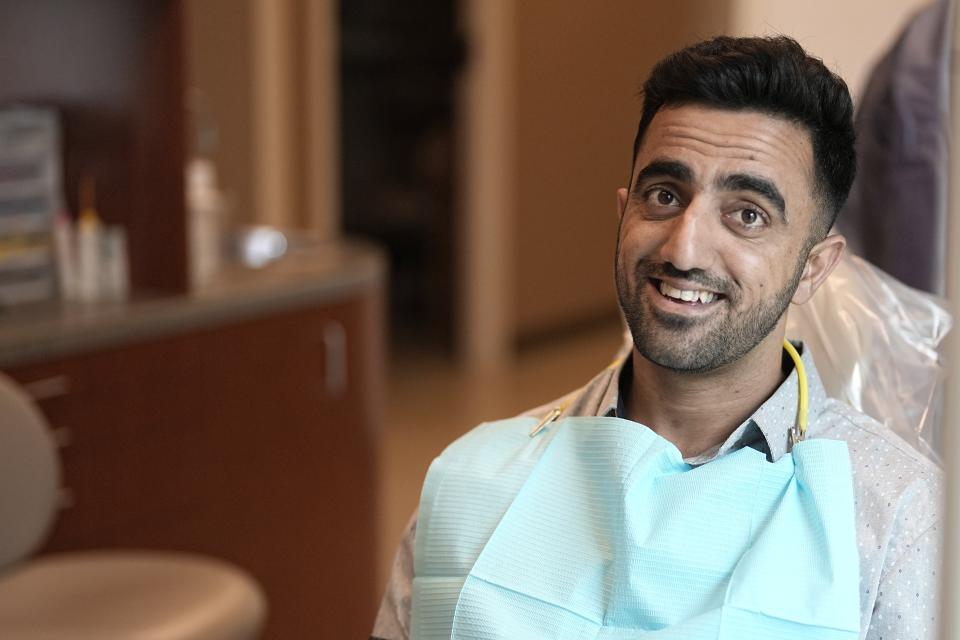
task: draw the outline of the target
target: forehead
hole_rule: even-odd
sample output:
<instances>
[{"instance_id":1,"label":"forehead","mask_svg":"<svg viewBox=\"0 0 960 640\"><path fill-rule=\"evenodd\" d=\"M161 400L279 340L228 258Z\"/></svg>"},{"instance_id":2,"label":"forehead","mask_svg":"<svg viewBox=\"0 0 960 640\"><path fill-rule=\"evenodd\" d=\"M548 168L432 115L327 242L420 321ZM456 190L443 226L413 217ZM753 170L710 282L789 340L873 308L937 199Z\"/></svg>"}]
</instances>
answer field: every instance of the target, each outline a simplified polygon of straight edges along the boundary
<instances>
[{"instance_id":1,"label":"forehead","mask_svg":"<svg viewBox=\"0 0 960 640\"><path fill-rule=\"evenodd\" d=\"M653 159L679 160L690 166L698 180L707 180L715 174L743 171L764 176L774 181L783 189L801 189L808 192L812 191L814 176L812 146L809 133L801 126L782 118L755 111L735 111L697 105L662 108L657 112L645 134L637 155L635 173Z\"/></svg>"}]
</instances>

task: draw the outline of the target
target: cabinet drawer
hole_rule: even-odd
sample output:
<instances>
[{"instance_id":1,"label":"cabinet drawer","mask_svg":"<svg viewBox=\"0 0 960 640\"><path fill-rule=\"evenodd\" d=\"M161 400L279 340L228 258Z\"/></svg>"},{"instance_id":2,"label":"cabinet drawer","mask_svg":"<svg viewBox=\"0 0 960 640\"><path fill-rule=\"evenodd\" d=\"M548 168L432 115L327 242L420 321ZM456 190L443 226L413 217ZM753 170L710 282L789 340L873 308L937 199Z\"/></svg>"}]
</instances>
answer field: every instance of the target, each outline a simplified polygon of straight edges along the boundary
<instances>
[{"instance_id":1,"label":"cabinet drawer","mask_svg":"<svg viewBox=\"0 0 960 640\"><path fill-rule=\"evenodd\" d=\"M225 436L249 422L264 427L283 415L282 406L309 413L348 399L360 384L357 345L360 338L355 310L348 305L300 311L50 362L9 369L7 373L36 396L40 407L53 427L69 430L70 441L78 444L94 440L182 428L220 428Z\"/></svg>"}]
</instances>

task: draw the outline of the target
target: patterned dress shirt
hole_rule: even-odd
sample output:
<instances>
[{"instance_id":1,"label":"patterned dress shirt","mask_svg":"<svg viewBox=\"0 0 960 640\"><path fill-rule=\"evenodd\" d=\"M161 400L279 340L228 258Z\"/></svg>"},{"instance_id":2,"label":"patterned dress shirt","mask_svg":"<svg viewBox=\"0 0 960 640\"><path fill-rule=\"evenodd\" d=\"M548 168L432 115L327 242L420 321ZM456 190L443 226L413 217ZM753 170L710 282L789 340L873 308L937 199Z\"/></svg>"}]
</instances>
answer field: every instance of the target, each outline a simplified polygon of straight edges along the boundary
<instances>
[{"instance_id":1,"label":"patterned dress shirt","mask_svg":"<svg viewBox=\"0 0 960 640\"><path fill-rule=\"evenodd\" d=\"M939 576L942 542L942 474L940 468L882 424L839 401L827 397L809 352L802 352L809 383L809 419L807 437L843 440L848 444L853 474L861 579L861 638L865 640L934 640L938 635ZM765 452L772 462L788 452L788 430L795 424L798 401L798 378L791 362L785 357L783 370L791 372L774 393L717 448L685 461L698 466L745 446ZM414 516L397 551L392 573L373 630L372 639L407 640L409 636L416 520ZM632 371L627 349L621 358L583 387L558 401L531 410L522 415L541 417L567 400L563 416L622 416L621 390L629 385Z\"/></svg>"}]
</instances>

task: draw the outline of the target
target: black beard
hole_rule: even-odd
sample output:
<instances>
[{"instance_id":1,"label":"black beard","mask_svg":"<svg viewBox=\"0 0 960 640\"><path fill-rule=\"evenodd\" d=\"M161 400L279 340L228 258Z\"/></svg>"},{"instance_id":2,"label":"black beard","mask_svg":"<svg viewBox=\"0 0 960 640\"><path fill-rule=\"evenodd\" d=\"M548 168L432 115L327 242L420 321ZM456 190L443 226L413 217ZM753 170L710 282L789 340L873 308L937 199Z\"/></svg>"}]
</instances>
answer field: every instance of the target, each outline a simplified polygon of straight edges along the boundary
<instances>
[{"instance_id":1,"label":"black beard","mask_svg":"<svg viewBox=\"0 0 960 640\"><path fill-rule=\"evenodd\" d=\"M631 291L620 265L618 246L615 268L618 297L637 352L657 365L676 372L699 373L713 371L738 360L758 345L774 328L788 307L801 279L806 256L804 252L790 281L770 299L733 316L730 310L738 300L736 291L729 281L709 275L701 270L680 271L668 263L655 264L644 259L635 266L635 290ZM712 317L704 320L663 313L644 304L640 292L650 279L659 275L676 277L700 284L706 288L723 293L726 299L719 304L728 305L726 317ZM696 338L685 334L698 325L711 322L717 325L714 329Z\"/></svg>"}]
</instances>

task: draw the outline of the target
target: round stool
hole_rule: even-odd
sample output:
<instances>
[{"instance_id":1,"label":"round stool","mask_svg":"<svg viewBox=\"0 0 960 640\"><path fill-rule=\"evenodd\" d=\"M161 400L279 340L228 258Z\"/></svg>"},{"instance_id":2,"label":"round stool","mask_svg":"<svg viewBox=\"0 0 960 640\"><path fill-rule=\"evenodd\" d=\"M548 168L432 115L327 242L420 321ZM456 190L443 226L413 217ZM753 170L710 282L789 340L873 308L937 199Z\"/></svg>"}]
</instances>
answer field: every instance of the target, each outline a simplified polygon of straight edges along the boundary
<instances>
[{"instance_id":1,"label":"round stool","mask_svg":"<svg viewBox=\"0 0 960 640\"><path fill-rule=\"evenodd\" d=\"M265 599L256 582L235 566L204 556L175 553L114 551L110 550L56 554L36 558L22 565L15 565L0 577L0 637L22 640L61 639L84 640L254 640L262 627L266 610Z\"/></svg>"}]
</instances>

